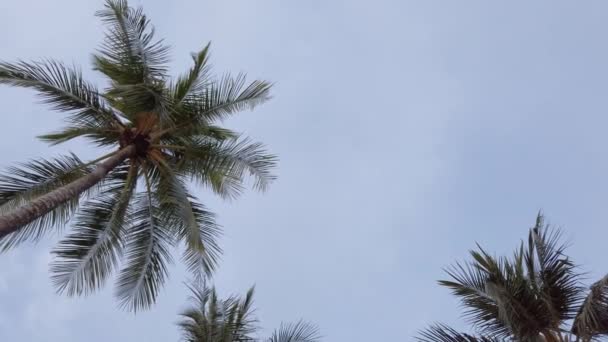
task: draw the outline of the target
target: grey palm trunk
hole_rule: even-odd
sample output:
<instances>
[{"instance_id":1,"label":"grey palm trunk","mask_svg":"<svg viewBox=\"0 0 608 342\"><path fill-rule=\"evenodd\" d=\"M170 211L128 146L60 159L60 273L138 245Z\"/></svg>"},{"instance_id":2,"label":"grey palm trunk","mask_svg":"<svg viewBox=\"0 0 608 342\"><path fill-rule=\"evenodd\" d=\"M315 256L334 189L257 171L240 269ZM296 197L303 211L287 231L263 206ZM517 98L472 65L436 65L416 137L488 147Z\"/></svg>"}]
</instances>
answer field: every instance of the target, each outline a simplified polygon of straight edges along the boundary
<instances>
[{"instance_id":1,"label":"grey palm trunk","mask_svg":"<svg viewBox=\"0 0 608 342\"><path fill-rule=\"evenodd\" d=\"M31 201L0 217L0 239L18 230L27 224L40 217L48 213L60 205L72 199L90 188L99 182L112 170L135 153L136 149L135 145L128 145L97 165L92 172L66 185L54 190Z\"/></svg>"}]
</instances>

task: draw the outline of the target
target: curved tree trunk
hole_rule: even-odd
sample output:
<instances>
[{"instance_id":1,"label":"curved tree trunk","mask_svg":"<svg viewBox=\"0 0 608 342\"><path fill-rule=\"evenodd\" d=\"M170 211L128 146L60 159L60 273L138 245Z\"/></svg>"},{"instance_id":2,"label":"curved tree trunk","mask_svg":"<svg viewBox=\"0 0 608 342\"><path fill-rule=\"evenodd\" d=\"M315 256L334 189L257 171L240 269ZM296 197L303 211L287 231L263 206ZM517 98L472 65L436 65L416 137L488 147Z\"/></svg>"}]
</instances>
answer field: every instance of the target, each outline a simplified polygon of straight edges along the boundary
<instances>
[{"instance_id":1,"label":"curved tree trunk","mask_svg":"<svg viewBox=\"0 0 608 342\"><path fill-rule=\"evenodd\" d=\"M92 172L72 182L39 197L19 207L4 215L0 215L0 239L9 234L18 230L25 225L55 209L57 206L66 202L90 188L100 181L113 169L130 156L135 153L135 145L130 145L120 150L115 154L97 165Z\"/></svg>"}]
</instances>

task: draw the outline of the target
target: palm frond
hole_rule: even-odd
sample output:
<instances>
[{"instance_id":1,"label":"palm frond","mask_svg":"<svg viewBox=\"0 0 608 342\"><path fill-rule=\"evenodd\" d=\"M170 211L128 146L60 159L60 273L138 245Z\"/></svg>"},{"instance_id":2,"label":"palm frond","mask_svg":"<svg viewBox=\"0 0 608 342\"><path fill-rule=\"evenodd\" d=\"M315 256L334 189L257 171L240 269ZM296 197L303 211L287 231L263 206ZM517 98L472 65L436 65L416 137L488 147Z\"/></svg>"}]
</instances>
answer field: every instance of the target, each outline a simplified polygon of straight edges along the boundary
<instances>
[{"instance_id":1,"label":"palm frond","mask_svg":"<svg viewBox=\"0 0 608 342\"><path fill-rule=\"evenodd\" d=\"M193 94L183 101L182 106L181 119L189 124L193 124L197 122L205 122L207 123L223 119L236 112L244 110L251 110L260 104L270 99L270 90L272 85L269 82L256 80L246 84L246 75L240 74L235 77L230 75L226 75L221 79L212 83L198 94Z\"/></svg>"},{"instance_id":2,"label":"palm frond","mask_svg":"<svg viewBox=\"0 0 608 342\"><path fill-rule=\"evenodd\" d=\"M162 144L173 145L179 145L183 143L188 144L194 139L209 140L219 142L238 139L240 135L238 133L226 128L214 125L202 124L197 123L185 126L179 128L170 135L166 135L161 139L159 139Z\"/></svg>"},{"instance_id":3,"label":"palm frond","mask_svg":"<svg viewBox=\"0 0 608 342\"><path fill-rule=\"evenodd\" d=\"M463 264L457 263L450 268L446 269L446 272L453 280L443 280L439 281L439 285L449 288L455 296L459 297L464 308L464 316L475 326L484 331L489 331L494 336L508 336L511 330L501 321L498 305L492 297L486 290L486 284L489 278L487 272L483 269L471 263ZM486 261L487 265L495 265L498 264L491 259ZM491 269L487 266L486 269Z\"/></svg>"},{"instance_id":4,"label":"palm frond","mask_svg":"<svg viewBox=\"0 0 608 342\"><path fill-rule=\"evenodd\" d=\"M197 202L195 197L189 194L184 184L168 165L161 163L159 167L159 171L155 180L156 186L155 194L158 198L159 205L164 217L164 221L168 223L177 230L179 239L184 242L186 247L184 253L183 258L190 272L192 272L197 280L201 280L206 276L210 276L216 267L221 250L216 240L221 230L215 222L214 214L207 211L205 207Z\"/></svg>"},{"instance_id":5,"label":"palm frond","mask_svg":"<svg viewBox=\"0 0 608 342\"><path fill-rule=\"evenodd\" d=\"M608 276L605 276L591 286L589 293L580 307L573 324L572 332L585 340L601 335L608 335Z\"/></svg>"},{"instance_id":6,"label":"palm frond","mask_svg":"<svg viewBox=\"0 0 608 342\"><path fill-rule=\"evenodd\" d=\"M185 98L191 94L197 94L203 91L210 81L209 76L210 67L208 65L210 42L199 52L192 55L194 64L190 70L184 75L179 77L173 87L173 96L177 103L179 103Z\"/></svg>"},{"instance_id":7,"label":"palm frond","mask_svg":"<svg viewBox=\"0 0 608 342\"><path fill-rule=\"evenodd\" d=\"M109 28L99 54L93 56L95 68L106 75L117 85L149 84L165 77L168 47L164 46L162 40L154 40L154 30L141 7L136 9L129 7L127 0L107 0L104 9L96 13Z\"/></svg>"},{"instance_id":8,"label":"palm frond","mask_svg":"<svg viewBox=\"0 0 608 342\"><path fill-rule=\"evenodd\" d=\"M500 340L483 336L479 337L459 332L452 328L443 324L436 324L420 332L420 336L416 337L416 340L422 342L487 342L500 341Z\"/></svg>"},{"instance_id":9,"label":"palm frond","mask_svg":"<svg viewBox=\"0 0 608 342\"><path fill-rule=\"evenodd\" d=\"M80 71L66 66L62 63L51 60L45 60L38 62L24 62L12 63L0 62L0 84L6 84L14 86L31 88L38 91L44 103L51 105L54 110L72 112L70 120L76 122L83 120L94 120L99 126L108 127L122 124L117 114L107 107L97 90L93 85L84 80Z\"/></svg>"},{"instance_id":10,"label":"palm frond","mask_svg":"<svg viewBox=\"0 0 608 342\"><path fill-rule=\"evenodd\" d=\"M274 331L270 338L269 337L268 342L315 342L319 341L321 337L318 329L315 325L302 321L295 323L281 324L280 328Z\"/></svg>"},{"instance_id":11,"label":"palm frond","mask_svg":"<svg viewBox=\"0 0 608 342\"><path fill-rule=\"evenodd\" d=\"M9 211L20 206L29 201L54 190L90 173L90 167L86 167L77 156L73 155L63 156L53 159L44 159L23 163L19 166L8 168L4 174L0 175L0 213ZM60 205L46 215L42 216L15 232L0 239L0 251L5 251L27 241L37 241L54 227L60 227L68 221L78 207L79 199L87 195L84 193L65 203Z\"/></svg>"},{"instance_id":12,"label":"palm frond","mask_svg":"<svg viewBox=\"0 0 608 342\"><path fill-rule=\"evenodd\" d=\"M145 112L156 113L165 124L173 124L175 110L173 100L169 93L166 90L163 81L155 81L150 84L115 85L107 91L106 96L108 100L114 107L119 109L128 116L131 121L134 121L139 113Z\"/></svg>"},{"instance_id":13,"label":"palm frond","mask_svg":"<svg viewBox=\"0 0 608 342\"><path fill-rule=\"evenodd\" d=\"M117 129L112 129L102 128L95 125L84 124L78 125L67 127L58 132L46 134L38 136L39 139L52 145L60 144L79 137L87 138L99 146L108 146L115 145L120 138L120 131Z\"/></svg>"},{"instance_id":14,"label":"palm frond","mask_svg":"<svg viewBox=\"0 0 608 342\"><path fill-rule=\"evenodd\" d=\"M193 139L175 149L176 163L179 170L204 185L209 185L218 194L229 198L234 197L242 192L245 173L249 173L255 179L254 188L264 191L275 178L270 171L276 166L277 158L267 152L261 143L251 143L249 139L237 140L229 140L220 142L208 141L204 139Z\"/></svg>"},{"instance_id":15,"label":"palm frond","mask_svg":"<svg viewBox=\"0 0 608 342\"><path fill-rule=\"evenodd\" d=\"M253 315L253 287L248 291L244 299L237 296L232 296L225 299L219 299L214 288L209 288L203 284L198 286L189 286L191 293L190 301L192 305L179 315L183 318L177 323L182 332L182 340L191 342L212 341L256 341L251 336L256 330L256 325L257 321Z\"/></svg>"},{"instance_id":16,"label":"palm frond","mask_svg":"<svg viewBox=\"0 0 608 342\"><path fill-rule=\"evenodd\" d=\"M87 294L99 288L117 265L122 249L122 236L130 223L129 204L137 183L137 167L133 165L126 170L119 169L111 176L115 180L111 183L106 183L101 193L84 205L77 216L73 232L61 241L53 252L57 256L51 266L52 279L59 293L65 292L69 295Z\"/></svg>"},{"instance_id":17,"label":"palm frond","mask_svg":"<svg viewBox=\"0 0 608 342\"><path fill-rule=\"evenodd\" d=\"M530 230L528 241L528 248L525 256L529 277L545 304L545 309L552 317L553 325L574 318L578 306L582 300L582 289L578 281L580 274L576 271L576 267L565 254L566 245L560 244L561 234L560 229L552 229L544 223L543 215L539 214L534 228Z\"/></svg>"},{"instance_id":18,"label":"palm frond","mask_svg":"<svg viewBox=\"0 0 608 342\"><path fill-rule=\"evenodd\" d=\"M148 308L155 302L156 298L168 275L167 264L173 262L168 249L173 243L175 239L172 233L172 229L163 220L163 215L158 203L154 199L151 187L147 184L146 191L137 198L136 208L132 214L133 225L130 229L129 234L125 237L126 241L125 249L126 265L120 272L117 284L116 295L120 302L121 307L134 311Z\"/></svg>"}]
</instances>

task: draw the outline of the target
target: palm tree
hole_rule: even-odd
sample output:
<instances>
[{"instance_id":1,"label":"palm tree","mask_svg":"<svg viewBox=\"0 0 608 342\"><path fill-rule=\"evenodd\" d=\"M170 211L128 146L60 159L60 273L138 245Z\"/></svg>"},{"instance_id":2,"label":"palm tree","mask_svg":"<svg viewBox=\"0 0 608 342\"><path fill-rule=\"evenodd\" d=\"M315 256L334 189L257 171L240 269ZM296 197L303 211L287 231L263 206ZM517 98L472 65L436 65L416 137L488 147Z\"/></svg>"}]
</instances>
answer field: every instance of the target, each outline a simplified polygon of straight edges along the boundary
<instances>
[{"instance_id":1,"label":"palm tree","mask_svg":"<svg viewBox=\"0 0 608 342\"><path fill-rule=\"evenodd\" d=\"M209 288L204 285L190 287L192 295L189 300L192 302L192 306L181 313L181 319L178 323L182 333L182 341L187 342L255 342L259 341L276 342L316 342L320 340L318 328L304 321L288 324L283 324L266 339L261 339L256 336L258 329L257 320L254 316L253 302L254 288L250 289L244 297L232 296L227 299L219 299L214 288Z\"/></svg>"},{"instance_id":2,"label":"palm tree","mask_svg":"<svg viewBox=\"0 0 608 342\"><path fill-rule=\"evenodd\" d=\"M464 315L472 325L476 334L464 334L442 324L436 324L421 333L417 340L426 342L517 341L539 342L544 341L591 341L608 335L608 275L592 285L589 290L581 284L581 276L576 266L565 254L565 245L560 242L561 232L544 224L543 216L539 213L535 226L531 229L526 243L522 242L511 258L492 256L480 247L477 251L471 251L472 261L465 264L458 263L446 271L451 280L443 280L438 283L450 289L454 295L460 299L464 309Z\"/></svg>"},{"instance_id":3,"label":"palm tree","mask_svg":"<svg viewBox=\"0 0 608 342\"><path fill-rule=\"evenodd\" d=\"M86 294L100 287L121 262L122 267L117 279L117 296L122 306L134 310L148 308L154 301L167 275L167 263L171 261L169 248L180 241L185 244L184 260L197 277L209 275L216 265L220 250L216 241L219 230L213 215L189 191L187 185L192 181L210 188L222 197L231 198L242 192L247 173L254 177L254 188L264 190L273 179L271 171L277 161L263 146L218 125L221 120L239 111L252 108L268 99L271 84L264 81L246 82L245 75L213 77L208 63L209 45L193 55L193 66L184 74L171 81L166 66L169 48L154 38L154 30L141 8L130 8L126 0L107 0L104 9L96 13L107 27L104 43L93 56L94 69L107 77L109 83L102 92L83 78L79 70L51 59L33 62L0 63L0 83L34 89L47 105L68 114L66 127L57 132L38 137L52 145L83 137L110 152L86 164L74 155L30 162L9 169L0 178L0 250L7 250L26 241L37 241L54 228L61 227L71 219L72 229L53 251L56 257L51 267L53 281L59 292L71 295Z\"/></svg>"}]
</instances>

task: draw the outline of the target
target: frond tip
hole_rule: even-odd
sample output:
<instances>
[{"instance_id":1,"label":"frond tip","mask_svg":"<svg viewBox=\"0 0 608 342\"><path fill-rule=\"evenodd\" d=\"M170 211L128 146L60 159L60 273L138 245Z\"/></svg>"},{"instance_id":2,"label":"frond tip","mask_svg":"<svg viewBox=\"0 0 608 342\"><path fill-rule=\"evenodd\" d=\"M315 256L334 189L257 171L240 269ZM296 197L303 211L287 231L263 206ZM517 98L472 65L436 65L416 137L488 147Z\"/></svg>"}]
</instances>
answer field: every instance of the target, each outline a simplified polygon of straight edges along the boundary
<instances>
[{"instance_id":1,"label":"frond tip","mask_svg":"<svg viewBox=\"0 0 608 342\"><path fill-rule=\"evenodd\" d=\"M293 323L281 324L281 327L275 331L269 339L268 342L315 342L319 341L321 337L319 331L318 327L309 323L302 321L298 321L297 323Z\"/></svg>"},{"instance_id":2,"label":"frond tip","mask_svg":"<svg viewBox=\"0 0 608 342\"><path fill-rule=\"evenodd\" d=\"M422 342L491 342L495 341L497 342L500 341L496 339L492 339L485 337L478 337L464 333L459 332L452 328L448 326L441 324L435 324L420 333L416 340Z\"/></svg>"}]
</instances>

